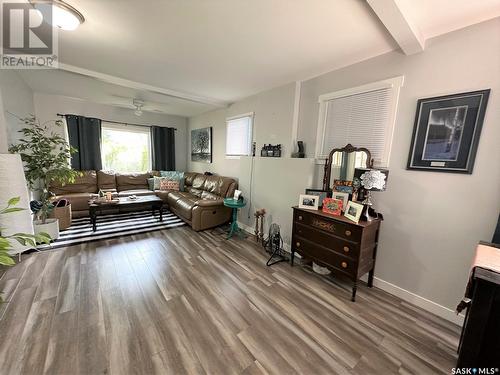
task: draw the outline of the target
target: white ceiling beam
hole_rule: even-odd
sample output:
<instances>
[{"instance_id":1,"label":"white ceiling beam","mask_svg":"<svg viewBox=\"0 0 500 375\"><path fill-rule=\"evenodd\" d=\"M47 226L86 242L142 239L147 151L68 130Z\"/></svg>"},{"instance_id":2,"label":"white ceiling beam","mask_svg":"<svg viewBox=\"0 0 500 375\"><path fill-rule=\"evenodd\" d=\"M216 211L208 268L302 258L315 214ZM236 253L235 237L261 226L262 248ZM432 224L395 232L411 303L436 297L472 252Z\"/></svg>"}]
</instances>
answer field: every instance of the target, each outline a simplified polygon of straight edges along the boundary
<instances>
[{"instance_id":1,"label":"white ceiling beam","mask_svg":"<svg viewBox=\"0 0 500 375\"><path fill-rule=\"evenodd\" d=\"M418 53L423 51L425 46L425 40L418 28L412 20L409 14L404 14L398 0L367 0L367 2L372 9L398 44L403 52L407 55Z\"/></svg>"},{"instance_id":2,"label":"white ceiling beam","mask_svg":"<svg viewBox=\"0 0 500 375\"><path fill-rule=\"evenodd\" d=\"M219 108L226 108L230 103L219 100L182 92L170 89L158 87L134 81L129 80L106 74L62 63L59 63L59 69L99 80L100 81L117 85L143 91L148 91L153 93L160 94L189 101L213 106Z\"/></svg>"}]
</instances>

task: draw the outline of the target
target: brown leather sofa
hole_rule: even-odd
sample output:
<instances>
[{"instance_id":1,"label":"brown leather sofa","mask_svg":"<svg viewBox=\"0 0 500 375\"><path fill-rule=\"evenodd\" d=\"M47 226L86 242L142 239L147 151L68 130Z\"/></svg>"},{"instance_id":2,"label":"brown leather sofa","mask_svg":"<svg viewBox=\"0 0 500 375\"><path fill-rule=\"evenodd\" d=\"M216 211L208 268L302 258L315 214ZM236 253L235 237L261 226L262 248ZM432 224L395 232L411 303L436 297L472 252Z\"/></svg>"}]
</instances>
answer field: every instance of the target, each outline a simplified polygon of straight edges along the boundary
<instances>
[{"instance_id":1,"label":"brown leather sofa","mask_svg":"<svg viewBox=\"0 0 500 375\"><path fill-rule=\"evenodd\" d=\"M218 176L206 176L202 174L189 172L185 173L184 191L155 191L149 190L148 179L159 172L136 174L122 174L103 171L92 171L82 171L82 175L76 178L75 183L63 185L55 184L50 188L55 200L64 198L69 200L72 205L73 217L84 217L89 215L88 201L101 190L117 193L121 197L135 195L139 196L155 194L163 200L170 210L186 222L196 231L207 229L223 224L229 221L231 214L231 210L223 205L223 198L233 196L237 185L235 179Z\"/></svg>"}]
</instances>

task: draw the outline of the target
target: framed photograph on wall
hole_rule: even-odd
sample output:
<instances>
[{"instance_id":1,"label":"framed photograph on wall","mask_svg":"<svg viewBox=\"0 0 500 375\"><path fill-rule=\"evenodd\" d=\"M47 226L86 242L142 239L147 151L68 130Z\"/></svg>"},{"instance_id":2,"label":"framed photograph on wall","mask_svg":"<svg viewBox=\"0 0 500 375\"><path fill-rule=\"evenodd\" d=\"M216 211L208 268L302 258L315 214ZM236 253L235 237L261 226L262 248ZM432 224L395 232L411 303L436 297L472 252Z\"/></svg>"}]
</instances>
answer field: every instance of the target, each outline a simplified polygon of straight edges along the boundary
<instances>
[{"instance_id":1,"label":"framed photograph on wall","mask_svg":"<svg viewBox=\"0 0 500 375\"><path fill-rule=\"evenodd\" d=\"M307 209L316 210L318 209L319 200L319 196L313 195L303 195L301 194L299 198L299 208L303 208Z\"/></svg>"},{"instance_id":2,"label":"framed photograph on wall","mask_svg":"<svg viewBox=\"0 0 500 375\"><path fill-rule=\"evenodd\" d=\"M191 161L196 162L212 163L212 127L206 127L208 128L195 129L191 130Z\"/></svg>"},{"instance_id":3,"label":"framed photograph on wall","mask_svg":"<svg viewBox=\"0 0 500 375\"><path fill-rule=\"evenodd\" d=\"M461 173L472 173L490 90L483 90L418 100L416 115L407 169L414 170L435 171Z\"/></svg>"},{"instance_id":4,"label":"framed photograph on wall","mask_svg":"<svg viewBox=\"0 0 500 375\"><path fill-rule=\"evenodd\" d=\"M305 194L308 195L317 195L319 198L318 207L322 207L323 205L323 200L328 197L330 197L331 192L329 190L311 189L305 189Z\"/></svg>"}]
</instances>

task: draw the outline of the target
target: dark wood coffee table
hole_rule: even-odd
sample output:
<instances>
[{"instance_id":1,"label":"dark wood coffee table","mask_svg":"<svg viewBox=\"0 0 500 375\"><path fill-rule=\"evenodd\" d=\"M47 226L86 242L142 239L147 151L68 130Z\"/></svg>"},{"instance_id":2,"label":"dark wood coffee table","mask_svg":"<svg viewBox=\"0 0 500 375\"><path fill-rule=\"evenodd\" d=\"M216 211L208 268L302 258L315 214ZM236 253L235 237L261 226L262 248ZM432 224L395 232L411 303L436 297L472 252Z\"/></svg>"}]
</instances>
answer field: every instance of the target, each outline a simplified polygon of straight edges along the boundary
<instances>
[{"instance_id":1,"label":"dark wood coffee table","mask_svg":"<svg viewBox=\"0 0 500 375\"><path fill-rule=\"evenodd\" d=\"M106 202L99 203L95 202L93 203L89 203L89 208L90 220L92 224L94 233L97 229L97 216L107 212L125 207L130 208L134 207L141 208L149 205L151 208L153 217L157 209L159 212L159 221L162 222L163 220L163 200L155 195L147 196L140 196L133 200L126 198L128 197L119 198L119 202L110 203Z\"/></svg>"}]
</instances>

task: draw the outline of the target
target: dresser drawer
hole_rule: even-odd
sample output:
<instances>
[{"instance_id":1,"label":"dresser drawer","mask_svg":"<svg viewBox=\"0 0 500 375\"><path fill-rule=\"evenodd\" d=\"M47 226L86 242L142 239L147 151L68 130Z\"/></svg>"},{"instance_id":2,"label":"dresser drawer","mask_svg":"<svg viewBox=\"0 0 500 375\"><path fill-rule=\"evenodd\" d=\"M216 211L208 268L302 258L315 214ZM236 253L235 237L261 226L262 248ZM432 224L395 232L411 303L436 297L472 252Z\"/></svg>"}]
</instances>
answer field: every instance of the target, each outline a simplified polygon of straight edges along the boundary
<instances>
[{"instance_id":1,"label":"dresser drawer","mask_svg":"<svg viewBox=\"0 0 500 375\"><path fill-rule=\"evenodd\" d=\"M310 214L303 211L294 211L294 222L296 222L304 225L308 225L313 227L333 234L344 239L355 242L360 242L362 230L354 224L343 223L338 221L330 220L327 218L317 215Z\"/></svg>"},{"instance_id":2,"label":"dresser drawer","mask_svg":"<svg viewBox=\"0 0 500 375\"><path fill-rule=\"evenodd\" d=\"M357 261L353 259L332 251L322 246L313 243L299 236L294 235L292 245L294 250L307 257L317 260L338 270L352 277L356 277L357 273Z\"/></svg>"},{"instance_id":3,"label":"dresser drawer","mask_svg":"<svg viewBox=\"0 0 500 375\"><path fill-rule=\"evenodd\" d=\"M333 234L315 228L311 226L304 225L299 222L294 222L294 234L300 237L327 248L342 255L357 259L359 256L359 243L346 240Z\"/></svg>"}]
</instances>

